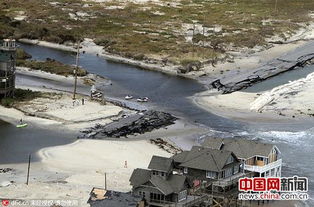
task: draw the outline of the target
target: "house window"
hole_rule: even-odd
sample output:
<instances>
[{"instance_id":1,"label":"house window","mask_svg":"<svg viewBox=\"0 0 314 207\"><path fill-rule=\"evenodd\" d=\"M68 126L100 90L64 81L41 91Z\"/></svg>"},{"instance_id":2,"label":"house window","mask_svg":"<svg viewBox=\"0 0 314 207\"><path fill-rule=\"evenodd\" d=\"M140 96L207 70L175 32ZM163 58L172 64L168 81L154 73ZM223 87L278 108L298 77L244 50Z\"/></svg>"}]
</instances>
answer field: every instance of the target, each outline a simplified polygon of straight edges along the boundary
<instances>
[{"instance_id":1,"label":"house window","mask_svg":"<svg viewBox=\"0 0 314 207\"><path fill-rule=\"evenodd\" d=\"M165 200L165 196L163 195L161 195L161 200Z\"/></svg>"},{"instance_id":2,"label":"house window","mask_svg":"<svg viewBox=\"0 0 314 207\"><path fill-rule=\"evenodd\" d=\"M164 200L164 196L160 194L154 193L150 193L150 200L156 202L160 202L158 201Z\"/></svg>"},{"instance_id":3,"label":"house window","mask_svg":"<svg viewBox=\"0 0 314 207\"><path fill-rule=\"evenodd\" d=\"M183 190L185 191L181 191L178 196L178 200L179 202L185 200L186 200L187 196L187 190Z\"/></svg>"},{"instance_id":4,"label":"house window","mask_svg":"<svg viewBox=\"0 0 314 207\"><path fill-rule=\"evenodd\" d=\"M215 178L216 173L211 171L206 171L206 178Z\"/></svg>"},{"instance_id":5,"label":"house window","mask_svg":"<svg viewBox=\"0 0 314 207\"><path fill-rule=\"evenodd\" d=\"M257 161L263 161L263 157L257 157Z\"/></svg>"},{"instance_id":6,"label":"house window","mask_svg":"<svg viewBox=\"0 0 314 207\"><path fill-rule=\"evenodd\" d=\"M161 172L161 176L164 176L166 174L163 172Z\"/></svg>"},{"instance_id":7,"label":"house window","mask_svg":"<svg viewBox=\"0 0 314 207\"><path fill-rule=\"evenodd\" d=\"M233 174L237 174L239 171L239 166L237 165L235 166L234 166L233 170Z\"/></svg>"},{"instance_id":8,"label":"house window","mask_svg":"<svg viewBox=\"0 0 314 207\"><path fill-rule=\"evenodd\" d=\"M226 164L229 164L234 162L234 157L231 155L228 159Z\"/></svg>"},{"instance_id":9,"label":"house window","mask_svg":"<svg viewBox=\"0 0 314 207\"><path fill-rule=\"evenodd\" d=\"M145 192L142 192L142 197L145 198Z\"/></svg>"},{"instance_id":10,"label":"house window","mask_svg":"<svg viewBox=\"0 0 314 207\"><path fill-rule=\"evenodd\" d=\"M188 172L188 168L185 167L183 170L184 174L187 174Z\"/></svg>"},{"instance_id":11,"label":"house window","mask_svg":"<svg viewBox=\"0 0 314 207\"><path fill-rule=\"evenodd\" d=\"M229 168L224 171L225 172L224 175L226 177L230 177L233 173L233 168Z\"/></svg>"}]
</instances>

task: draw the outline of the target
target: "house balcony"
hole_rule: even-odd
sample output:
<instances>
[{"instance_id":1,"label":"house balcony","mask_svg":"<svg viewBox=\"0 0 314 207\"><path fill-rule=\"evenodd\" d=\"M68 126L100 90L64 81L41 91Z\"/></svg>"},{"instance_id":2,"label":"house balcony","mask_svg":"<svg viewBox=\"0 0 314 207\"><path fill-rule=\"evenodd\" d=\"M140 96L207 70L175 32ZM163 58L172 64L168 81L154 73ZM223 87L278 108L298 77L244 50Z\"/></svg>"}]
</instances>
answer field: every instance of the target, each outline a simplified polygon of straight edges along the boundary
<instances>
[{"instance_id":1,"label":"house balcony","mask_svg":"<svg viewBox=\"0 0 314 207\"><path fill-rule=\"evenodd\" d=\"M213 182L213 185L216 186L224 187L229 186L238 182L239 179L246 176L246 174L244 173L238 173L236 174L226 178L222 178Z\"/></svg>"},{"instance_id":2,"label":"house balcony","mask_svg":"<svg viewBox=\"0 0 314 207\"><path fill-rule=\"evenodd\" d=\"M274 162L272 162L266 165L244 165L244 169L248 171L261 173L266 172L270 170L281 166L282 164L282 159L280 159Z\"/></svg>"},{"instance_id":3,"label":"house balcony","mask_svg":"<svg viewBox=\"0 0 314 207\"><path fill-rule=\"evenodd\" d=\"M0 50L5 51L11 51L12 52L16 51L16 47L8 47L0 46Z\"/></svg>"},{"instance_id":4,"label":"house balcony","mask_svg":"<svg viewBox=\"0 0 314 207\"><path fill-rule=\"evenodd\" d=\"M12 39L4 39L4 40L0 42L0 50L9 51L15 51L16 49L16 41Z\"/></svg>"}]
</instances>

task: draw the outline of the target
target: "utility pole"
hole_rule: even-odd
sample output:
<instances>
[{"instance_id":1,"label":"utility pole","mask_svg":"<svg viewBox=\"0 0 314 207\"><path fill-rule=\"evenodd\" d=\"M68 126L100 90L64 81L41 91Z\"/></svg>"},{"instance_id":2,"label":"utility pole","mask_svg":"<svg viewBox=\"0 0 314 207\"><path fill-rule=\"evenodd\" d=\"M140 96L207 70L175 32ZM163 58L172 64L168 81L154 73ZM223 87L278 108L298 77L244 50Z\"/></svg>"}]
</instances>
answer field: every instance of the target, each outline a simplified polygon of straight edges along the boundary
<instances>
[{"instance_id":1,"label":"utility pole","mask_svg":"<svg viewBox=\"0 0 314 207\"><path fill-rule=\"evenodd\" d=\"M78 40L77 48L76 61L76 66L74 72L74 79L75 77L74 84L73 99L74 100L76 99L77 85L77 75L78 71L79 67L78 69L79 59L79 55L80 45L80 41Z\"/></svg>"},{"instance_id":2,"label":"utility pole","mask_svg":"<svg viewBox=\"0 0 314 207\"><path fill-rule=\"evenodd\" d=\"M278 0L276 0L275 3L275 10L277 13L277 6Z\"/></svg>"},{"instance_id":3,"label":"utility pole","mask_svg":"<svg viewBox=\"0 0 314 207\"><path fill-rule=\"evenodd\" d=\"M30 168L31 155L32 154L29 154L28 165L27 177L27 181L26 183L28 186L29 182Z\"/></svg>"},{"instance_id":4,"label":"utility pole","mask_svg":"<svg viewBox=\"0 0 314 207\"><path fill-rule=\"evenodd\" d=\"M107 173L105 173L105 190L107 190Z\"/></svg>"}]
</instances>

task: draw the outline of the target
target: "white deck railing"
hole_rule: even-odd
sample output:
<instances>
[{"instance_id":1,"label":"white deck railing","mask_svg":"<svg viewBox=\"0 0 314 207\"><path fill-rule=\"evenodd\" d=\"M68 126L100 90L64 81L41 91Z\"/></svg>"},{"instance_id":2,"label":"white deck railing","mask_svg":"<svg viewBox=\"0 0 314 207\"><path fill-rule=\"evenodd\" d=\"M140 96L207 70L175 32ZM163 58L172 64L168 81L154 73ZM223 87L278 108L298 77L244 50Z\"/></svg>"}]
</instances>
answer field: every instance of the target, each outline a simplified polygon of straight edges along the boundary
<instances>
[{"instance_id":1,"label":"white deck railing","mask_svg":"<svg viewBox=\"0 0 314 207\"><path fill-rule=\"evenodd\" d=\"M282 159L280 159L276 161L263 166L250 165L246 165L245 164L244 169L249 171L254 172L262 173L270 170L280 166L282 165Z\"/></svg>"}]
</instances>

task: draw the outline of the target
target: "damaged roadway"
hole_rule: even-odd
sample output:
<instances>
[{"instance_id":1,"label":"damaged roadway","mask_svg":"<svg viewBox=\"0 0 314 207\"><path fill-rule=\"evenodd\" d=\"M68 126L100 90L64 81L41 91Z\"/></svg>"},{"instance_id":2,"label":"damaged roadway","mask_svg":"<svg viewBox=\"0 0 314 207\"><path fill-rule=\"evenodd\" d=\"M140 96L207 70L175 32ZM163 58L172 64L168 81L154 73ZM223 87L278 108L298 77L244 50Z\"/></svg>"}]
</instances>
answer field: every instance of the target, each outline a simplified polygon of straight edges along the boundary
<instances>
[{"instance_id":1,"label":"damaged roadway","mask_svg":"<svg viewBox=\"0 0 314 207\"><path fill-rule=\"evenodd\" d=\"M147 110L149 111L142 112L123 118L122 118L117 121L104 125L97 124L96 126L82 131L82 135L77 138L101 139L110 137L114 138L125 137L128 135L141 134L174 124L174 122L178 119L169 113L159 111Z\"/></svg>"},{"instance_id":2,"label":"damaged roadway","mask_svg":"<svg viewBox=\"0 0 314 207\"><path fill-rule=\"evenodd\" d=\"M310 41L310 42L301 47L294 50L285 54L280 57L268 62L265 64L259 67L240 74L229 74L219 79L217 79L210 83L210 85L225 94L240 90L248 87L255 83L262 81L271 77L287 71L295 69L299 67L302 67L313 59L314 57L313 49L314 45L314 41ZM233 71L229 72L232 73Z\"/></svg>"}]
</instances>

